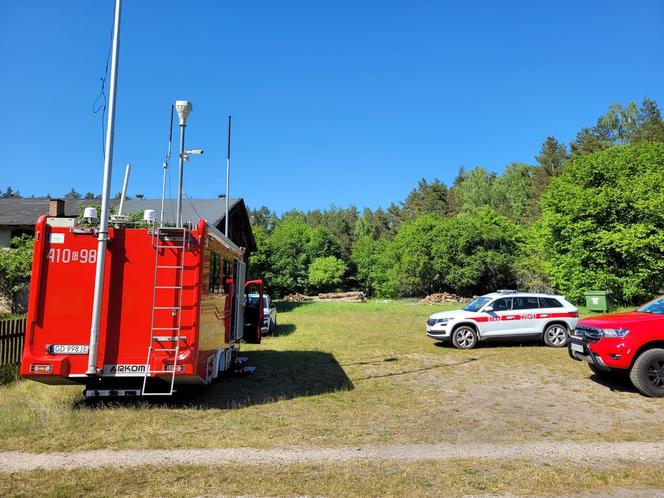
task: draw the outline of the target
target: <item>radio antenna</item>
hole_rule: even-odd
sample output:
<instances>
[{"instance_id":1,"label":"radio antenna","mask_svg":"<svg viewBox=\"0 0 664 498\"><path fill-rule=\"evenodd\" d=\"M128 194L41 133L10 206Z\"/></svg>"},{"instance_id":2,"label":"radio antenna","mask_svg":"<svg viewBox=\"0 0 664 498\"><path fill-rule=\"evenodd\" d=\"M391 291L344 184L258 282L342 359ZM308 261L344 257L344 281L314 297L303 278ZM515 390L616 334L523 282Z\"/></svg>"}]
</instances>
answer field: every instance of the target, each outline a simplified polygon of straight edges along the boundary
<instances>
[{"instance_id":1,"label":"radio antenna","mask_svg":"<svg viewBox=\"0 0 664 498\"><path fill-rule=\"evenodd\" d=\"M170 120L169 135L167 152L166 153L163 164L162 196L161 200L161 204L160 225L163 225L164 205L165 199L166 179L167 175L167 171L170 166L172 147L173 116L174 114L174 105L171 105Z\"/></svg>"},{"instance_id":2,"label":"radio antenna","mask_svg":"<svg viewBox=\"0 0 664 498\"><path fill-rule=\"evenodd\" d=\"M228 238L229 220L229 201L230 169L231 142L231 114L228 117L228 129L227 152L226 175L226 184L225 207L225 228L224 235Z\"/></svg>"},{"instance_id":3,"label":"radio antenna","mask_svg":"<svg viewBox=\"0 0 664 498\"><path fill-rule=\"evenodd\" d=\"M100 223L97 235L97 257L95 275L93 301L88 360L86 375L98 375L97 363L99 340L99 332L101 323L102 305L104 286L106 253L108 242L109 207L110 187L112 175L112 166L113 162L116 96L118 72L121 8L121 0L115 0L112 49L111 58L111 73L105 147L101 210Z\"/></svg>"}]
</instances>

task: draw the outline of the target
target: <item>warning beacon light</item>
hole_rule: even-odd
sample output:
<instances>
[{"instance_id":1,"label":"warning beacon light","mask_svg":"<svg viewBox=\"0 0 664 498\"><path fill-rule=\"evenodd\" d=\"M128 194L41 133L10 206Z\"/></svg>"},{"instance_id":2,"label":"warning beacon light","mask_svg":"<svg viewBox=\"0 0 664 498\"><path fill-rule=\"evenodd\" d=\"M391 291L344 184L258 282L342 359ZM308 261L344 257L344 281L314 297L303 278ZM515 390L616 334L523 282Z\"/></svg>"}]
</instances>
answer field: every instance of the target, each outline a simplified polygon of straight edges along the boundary
<instances>
[{"instance_id":1,"label":"warning beacon light","mask_svg":"<svg viewBox=\"0 0 664 498\"><path fill-rule=\"evenodd\" d=\"M90 224L98 220L98 216L97 211L94 207L86 207L84 210L83 218Z\"/></svg>"}]
</instances>

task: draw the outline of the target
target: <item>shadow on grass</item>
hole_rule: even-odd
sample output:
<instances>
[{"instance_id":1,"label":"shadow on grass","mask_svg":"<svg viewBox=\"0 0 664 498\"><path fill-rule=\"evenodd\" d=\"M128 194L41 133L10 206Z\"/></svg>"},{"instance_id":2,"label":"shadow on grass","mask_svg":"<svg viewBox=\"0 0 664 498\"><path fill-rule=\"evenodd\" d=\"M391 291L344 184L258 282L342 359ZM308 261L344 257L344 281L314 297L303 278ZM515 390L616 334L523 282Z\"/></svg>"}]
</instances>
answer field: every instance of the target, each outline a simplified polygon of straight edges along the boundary
<instances>
[{"instance_id":1,"label":"shadow on grass","mask_svg":"<svg viewBox=\"0 0 664 498\"><path fill-rule=\"evenodd\" d=\"M489 349L493 348L514 347L547 347L543 342L543 340L538 338L530 338L526 339L520 338L503 338L499 339L491 339L480 341L474 349L485 348ZM438 347L455 348L450 341L441 341L434 344Z\"/></svg>"},{"instance_id":2,"label":"shadow on grass","mask_svg":"<svg viewBox=\"0 0 664 498\"><path fill-rule=\"evenodd\" d=\"M20 380L20 365L2 365L0 368L0 385L5 385L10 384L16 381Z\"/></svg>"},{"instance_id":3,"label":"shadow on grass","mask_svg":"<svg viewBox=\"0 0 664 498\"><path fill-rule=\"evenodd\" d=\"M592 374L589 378L594 382L602 386L607 388L611 391L620 392L637 393L639 392L632 384L627 374L615 373L608 373L604 375Z\"/></svg>"},{"instance_id":4,"label":"shadow on grass","mask_svg":"<svg viewBox=\"0 0 664 498\"><path fill-rule=\"evenodd\" d=\"M175 408L222 409L240 408L264 404L280 400L286 400L338 391L353 390L353 384L332 354L318 351L280 351L269 350L247 352L248 364L256 367L255 373L245 376L225 376L206 388L183 386L173 398L157 397L142 399L133 398L117 399L112 401L93 399L79 402L80 409L138 405Z\"/></svg>"},{"instance_id":5,"label":"shadow on grass","mask_svg":"<svg viewBox=\"0 0 664 498\"><path fill-rule=\"evenodd\" d=\"M278 324L274 333L275 338L276 337L283 336L287 336L295 332L297 329L296 325L289 323L285 324Z\"/></svg>"},{"instance_id":6,"label":"shadow on grass","mask_svg":"<svg viewBox=\"0 0 664 498\"><path fill-rule=\"evenodd\" d=\"M275 301L274 303L276 307L278 313L285 312L290 312L297 308L303 307L312 304L312 301L296 302L279 301Z\"/></svg>"}]
</instances>

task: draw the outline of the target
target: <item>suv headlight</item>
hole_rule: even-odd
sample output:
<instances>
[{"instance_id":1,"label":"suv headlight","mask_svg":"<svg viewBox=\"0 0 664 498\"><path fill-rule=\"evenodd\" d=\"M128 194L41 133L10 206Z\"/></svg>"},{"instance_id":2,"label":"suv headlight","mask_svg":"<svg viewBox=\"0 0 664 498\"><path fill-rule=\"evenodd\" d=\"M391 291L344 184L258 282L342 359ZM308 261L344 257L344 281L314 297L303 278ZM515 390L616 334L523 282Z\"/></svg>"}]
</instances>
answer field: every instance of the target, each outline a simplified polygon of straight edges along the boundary
<instances>
[{"instance_id":1,"label":"suv headlight","mask_svg":"<svg viewBox=\"0 0 664 498\"><path fill-rule=\"evenodd\" d=\"M604 337L624 337L628 335L630 331L629 329L619 328L605 328L601 330Z\"/></svg>"},{"instance_id":2,"label":"suv headlight","mask_svg":"<svg viewBox=\"0 0 664 498\"><path fill-rule=\"evenodd\" d=\"M435 320L435 324L444 324L448 323L450 319L448 318L439 318Z\"/></svg>"}]
</instances>

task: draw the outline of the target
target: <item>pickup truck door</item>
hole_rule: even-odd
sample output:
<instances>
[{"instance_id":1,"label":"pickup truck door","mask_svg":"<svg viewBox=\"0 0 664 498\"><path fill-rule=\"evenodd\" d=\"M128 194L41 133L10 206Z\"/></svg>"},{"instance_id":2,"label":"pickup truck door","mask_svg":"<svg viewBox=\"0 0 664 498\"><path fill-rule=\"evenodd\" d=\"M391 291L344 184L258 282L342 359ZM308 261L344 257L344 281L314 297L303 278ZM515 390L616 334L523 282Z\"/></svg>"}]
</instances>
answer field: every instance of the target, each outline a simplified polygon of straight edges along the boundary
<instances>
[{"instance_id":1,"label":"pickup truck door","mask_svg":"<svg viewBox=\"0 0 664 498\"><path fill-rule=\"evenodd\" d=\"M254 280L245 283L245 297L244 326L244 332L243 337L246 342L257 344L261 343L262 334L261 330L263 325L264 309L263 302L264 298L263 280ZM254 303L248 297L249 294L258 294L258 300Z\"/></svg>"}]
</instances>

